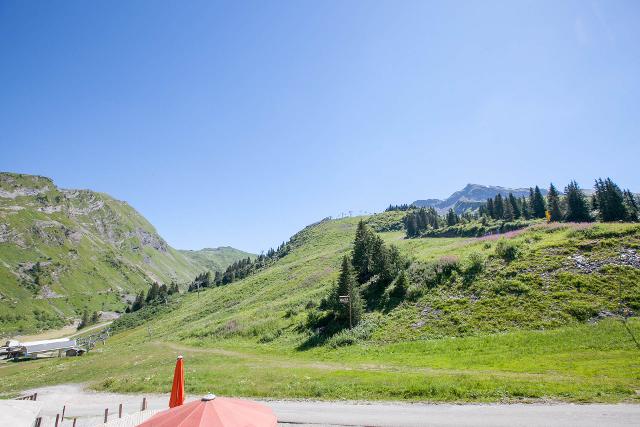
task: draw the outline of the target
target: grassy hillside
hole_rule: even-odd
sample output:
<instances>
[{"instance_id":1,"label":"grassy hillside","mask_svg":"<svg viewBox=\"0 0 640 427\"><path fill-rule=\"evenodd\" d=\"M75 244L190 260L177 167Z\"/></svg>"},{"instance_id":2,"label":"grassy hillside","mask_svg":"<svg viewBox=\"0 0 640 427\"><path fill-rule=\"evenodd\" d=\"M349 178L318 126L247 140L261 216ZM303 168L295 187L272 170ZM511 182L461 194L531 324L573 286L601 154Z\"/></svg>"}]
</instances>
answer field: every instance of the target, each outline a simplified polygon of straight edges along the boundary
<instances>
[{"instance_id":1,"label":"grassy hillside","mask_svg":"<svg viewBox=\"0 0 640 427\"><path fill-rule=\"evenodd\" d=\"M228 247L206 248L199 250L180 250L179 252L195 263L202 266L205 269L213 271L223 271L230 265L239 260L248 258L255 259L256 255L226 246Z\"/></svg>"},{"instance_id":2,"label":"grassy hillside","mask_svg":"<svg viewBox=\"0 0 640 427\"><path fill-rule=\"evenodd\" d=\"M168 391L175 354L184 354L187 366L187 389L189 393L213 392L246 396L457 401L488 401L542 398L581 401L637 401L640 387L640 353L629 332L640 335L640 323L632 316L626 326L614 316L622 307L628 316L640 310L640 226L631 224L536 225L498 239L470 238L444 238L404 239L402 231L381 232L384 239L414 261L410 273L413 283L407 300L383 312L368 313L358 327L322 341L307 325L307 318L330 289L337 276L341 257L350 251L358 218L322 221L298 233L292 240L290 253L270 267L234 284L176 298L166 305L139 312L119 323L135 327L119 332L106 346L84 358L53 360L6 366L0 370L0 390L64 381L90 381L94 388L123 391ZM366 219L377 229L390 229L398 213L390 212ZM123 362L122 353L135 349Z\"/></svg>"},{"instance_id":3,"label":"grassy hillside","mask_svg":"<svg viewBox=\"0 0 640 427\"><path fill-rule=\"evenodd\" d=\"M126 299L137 290L146 288L154 281L162 282L190 280L201 268L172 248L157 234L153 226L127 203L116 200L105 194L84 190L60 190L49 178L0 172L0 334L8 334L60 327L77 317L85 310L122 310Z\"/></svg>"}]
</instances>

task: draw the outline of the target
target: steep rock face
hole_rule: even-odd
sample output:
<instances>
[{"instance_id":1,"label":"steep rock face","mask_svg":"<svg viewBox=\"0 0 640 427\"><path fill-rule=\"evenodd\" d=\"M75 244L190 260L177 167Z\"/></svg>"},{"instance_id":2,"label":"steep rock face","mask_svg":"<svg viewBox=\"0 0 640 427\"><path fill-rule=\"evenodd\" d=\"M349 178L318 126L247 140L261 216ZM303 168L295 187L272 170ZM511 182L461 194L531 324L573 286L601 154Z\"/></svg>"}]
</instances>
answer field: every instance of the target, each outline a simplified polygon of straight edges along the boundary
<instances>
[{"instance_id":1,"label":"steep rock face","mask_svg":"<svg viewBox=\"0 0 640 427\"><path fill-rule=\"evenodd\" d=\"M462 213L469 209L477 209L481 203L485 202L487 198L492 198L499 194L506 196L512 192L516 197L529 196L529 188L509 188L498 186L488 186L476 184L467 184L463 189L455 192L445 200L435 199L415 200L412 205L423 207L433 207L442 213L448 211L451 207L458 213ZM543 194L546 194L546 190L542 190Z\"/></svg>"},{"instance_id":2,"label":"steep rock face","mask_svg":"<svg viewBox=\"0 0 640 427\"><path fill-rule=\"evenodd\" d=\"M58 188L51 179L39 176L8 173L0 173L0 334L61 326L81 314L83 310L120 310L124 308L124 301L132 294L156 281L163 283L187 281L204 268L170 247L149 222L127 203L116 200L106 194L85 190L68 190Z\"/></svg>"}]
</instances>

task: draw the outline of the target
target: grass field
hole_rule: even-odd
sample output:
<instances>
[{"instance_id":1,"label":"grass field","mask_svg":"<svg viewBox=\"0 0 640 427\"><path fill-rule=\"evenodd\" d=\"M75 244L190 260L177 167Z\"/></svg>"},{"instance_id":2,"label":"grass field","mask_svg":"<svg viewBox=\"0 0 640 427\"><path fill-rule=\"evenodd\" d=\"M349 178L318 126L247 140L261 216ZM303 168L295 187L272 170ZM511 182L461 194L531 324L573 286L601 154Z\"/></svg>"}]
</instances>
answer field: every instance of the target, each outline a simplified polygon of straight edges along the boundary
<instances>
[{"instance_id":1,"label":"grass field","mask_svg":"<svg viewBox=\"0 0 640 427\"><path fill-rule=\"evenodd\" d=\"M410 400L433 401L509 401L537 399L607 402L638 401L640 386L640 352L620 320L610 317L622 307L636 313L640 305L640 279L636 251L640 246L640 228L633 224L561 225L538 225L501 240L466 238L436 238L405 240L397 230L380 234L423 268L444 263L456 265L449 275L421 280L420 270L411 272L416 280L411 298L386 311L369 313L358 327L322 342L305 325L308 314L328 292L335 278L341 257L350 250L358 218L324 221L297 234L292 241L292 251L269 268L231 285L185 295L155 309L154 315L145 317L144 310L126 319L125 329L86 357L10 364L0 366L0 392L48 384L87 381L96 389L126 392L169 391L175 355L185 355L188 392L283 398ZM640 322L632 316L629 329L640 337ZM482 265L470 276L468 265L472 258ZM508 245L513 253L506 258L502 255Z\"/></svg>"},{"instance_id":2,"label":"grass field","mask_svg":"<svg viewBox=\"0 0 640 427\"><path fill-rule=\"evenodd\" d=\"M217 394L285 398L445 401L514 401L544 399L586 402L640 401L640 353L619 321L608 320L596 325L584 325L543 332L525 331L497 335L378 345L360 345L338 348L322 347L303 352L271 344L258 344L245 340L229 340L222 343L202 342L197 346L165 341L142 330L129 331L119 335L85 357L5 364L0 369L0 391L8 393L16 389L68 382L89 382L94 389L124 392L166 392L170 390L174 356L184 354L186 366L186 388L188 393L201 394L211 391ZM640 334L640 323L636 321L630 323L635 333Z\"/></svg>"}]
</instances>

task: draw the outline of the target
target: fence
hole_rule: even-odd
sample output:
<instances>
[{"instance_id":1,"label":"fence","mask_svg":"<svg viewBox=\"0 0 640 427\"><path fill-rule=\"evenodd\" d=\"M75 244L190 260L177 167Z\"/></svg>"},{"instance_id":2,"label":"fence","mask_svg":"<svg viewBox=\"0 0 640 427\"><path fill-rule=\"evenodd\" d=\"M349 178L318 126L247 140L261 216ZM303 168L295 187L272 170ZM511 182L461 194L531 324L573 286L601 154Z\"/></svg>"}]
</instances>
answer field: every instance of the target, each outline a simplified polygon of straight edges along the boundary
<instances>
[{"instance_id":1,"label":"fence","mask_svg":"<svg viewBox=\"0 0 640 427\"><path fill-rule=\"evenodd\" d=\"M27 400L36 401L37 399L37 393L33 393L35 394L19 397L14 400Z\"/></svg>"},{"instance_id":2,"label":"fence","mask_svg":"<svg viewBox=\"0 0 640 427\"><path fill-rule=\"evenodd\" d=\"M43 416L36 419L34 426L37 427L94 427L98 426L113 427L123 427L136 426L145 420L161 410L151 410L147 409L148 402L146 398L143 398L141 404L135 408L128 404L129 413L124 413L124 408L121 402L116 409L111 412L108 406L101 415L80 415L68 410L67 405L63 406L61 411L55 415ZM22 400L31 397L26 395ZM38 396L36 394L31 396Z\"/></svg>"}]
</instances>

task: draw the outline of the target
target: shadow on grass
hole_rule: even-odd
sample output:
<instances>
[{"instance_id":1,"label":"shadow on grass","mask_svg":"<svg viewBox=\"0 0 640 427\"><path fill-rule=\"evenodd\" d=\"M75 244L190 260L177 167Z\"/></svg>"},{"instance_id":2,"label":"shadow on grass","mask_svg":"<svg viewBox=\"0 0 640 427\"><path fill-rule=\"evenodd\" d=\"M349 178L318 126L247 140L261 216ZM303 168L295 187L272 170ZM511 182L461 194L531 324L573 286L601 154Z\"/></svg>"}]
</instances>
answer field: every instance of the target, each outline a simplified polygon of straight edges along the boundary
<instances>
[{"instance_id":1,"label":"shadow on grass","mask_svg":"<svg viewBox=\"0 0 640 427\"><path fill-rule=\"evenodd\" d=\"M310 336L306 339L299 345L296 348L297 351L305 351L310 350L317 347L323 346L336 332L330 334L325 332L321 333L315 333Z\"/></svg>"}]
</instances>

